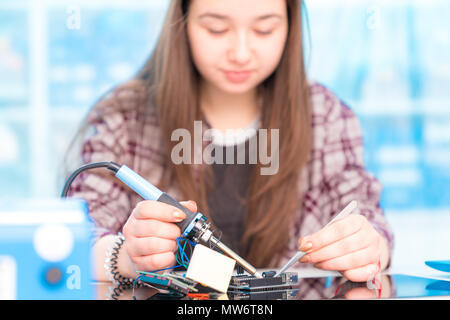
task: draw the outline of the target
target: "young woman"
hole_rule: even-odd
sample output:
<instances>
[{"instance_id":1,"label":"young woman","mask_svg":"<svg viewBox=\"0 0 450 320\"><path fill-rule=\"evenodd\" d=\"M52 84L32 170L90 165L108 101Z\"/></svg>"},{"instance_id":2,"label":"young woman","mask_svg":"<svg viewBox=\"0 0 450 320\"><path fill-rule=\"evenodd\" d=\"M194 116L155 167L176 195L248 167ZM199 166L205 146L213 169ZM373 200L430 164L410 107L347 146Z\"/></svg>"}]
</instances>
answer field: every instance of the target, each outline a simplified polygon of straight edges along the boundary
<instances>
[{"instance_id":1,"label":"young woman","mask_svg":"<svg viewBox=\"0 0 450 320\"><path fill-rule=\"evenodd\" d=\"M116 88L98 102L90 112L85 125L94 129L83 145L82 162L109 161L125 164L179 201L189 209L202 212L222 234L223 241L256 267L276 268L282 265L299 249L308 252L301 260L299 265L338 271L352 281L365 281L388 266L393 244L393 236L379 206L380 184L364 169L362 139L358 121L351 110L322 85L308 81L303 60L301 0L172 0L160 37L149 60L134 79ZM88 200L91 218L96 222L96 239L94 247L97 280L107 279L104 268L105 255L113 244L117 247L117 266L112 270L116 277L136 278L136 270L153 271L175 265L179 229L174 223L184 219L184 213L171 206L156 201L145 201L114 179L100 171L84 174L74 182L69 195ZM269 174L261 174L267 163L258 158L257 163L209 163L201 162L179 163L172 158L179 140L172 138L177 129L184 129L193 134L199 120L203 129L214 129L218 136L229 137L231 129L267 129L268 142L265 146L277 156L276 170ZM245 135L234 145L216 143L216 152L244 146L247 156L254 155L249 142L254 137ZM351 215L328 226L323 227L352 200L358 201L358 209ZM181 156L192 159L210 144L203 140L199 148ZM116 240L122 231L124 241Z\"/></svg>"}]
</instances>

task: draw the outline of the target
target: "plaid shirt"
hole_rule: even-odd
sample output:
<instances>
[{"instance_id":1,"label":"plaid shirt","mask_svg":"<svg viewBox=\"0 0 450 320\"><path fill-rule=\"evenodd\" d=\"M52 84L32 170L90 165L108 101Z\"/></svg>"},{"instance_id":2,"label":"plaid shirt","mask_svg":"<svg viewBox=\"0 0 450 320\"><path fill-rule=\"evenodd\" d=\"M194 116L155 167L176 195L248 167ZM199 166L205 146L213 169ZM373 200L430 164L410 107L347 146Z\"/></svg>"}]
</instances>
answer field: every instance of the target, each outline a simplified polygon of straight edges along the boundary
<instances>
[{"instance_id":1,"label":"plaid shirt","mask_svg":"<svg viewBox=\"0 0 450 320\"><path fill-rule=\"evenodd\" d=\"M303 206L294 213L297 217L290 231L290 240L280 264L284 264L298 249L298 238L318 231L352 200L358 200L357 213L364 215L377 231L387 239L392 253L393 243L393 234L379 206L379 199L382 187L375 177L365 170L363 159L363 142L359 122L352 111L325 87L317 83L311 83L310 90L312 106L313 143L310 160L298 179L298 193L304 195ZM87 121L95 128L94 134L84 142L82 150L82 162L87 163L101 161L114 161L121 164L125 164L143 176L153 184L157 184L162 174L166 157L162 149L161 137L156 114L152 114L144 131L145 140L133 141L129 132L137 125L137 115L132 106L145 102L145 88L139 84L132 86L122 86L115 89L97 103L96 108L112 108L116 106L126 106L128 111L114 112L102 117L91 111ZM69 196L85 199L88 203L91 217L95 223L95 239L107 234L120 232L135 205L142 199L119 182L98 172L85 172L75 180L69 192ZM184 199L175 185L164 191L180 201ZM193 165L196 171L199 165Z\"/></svg>"}]
</instances>

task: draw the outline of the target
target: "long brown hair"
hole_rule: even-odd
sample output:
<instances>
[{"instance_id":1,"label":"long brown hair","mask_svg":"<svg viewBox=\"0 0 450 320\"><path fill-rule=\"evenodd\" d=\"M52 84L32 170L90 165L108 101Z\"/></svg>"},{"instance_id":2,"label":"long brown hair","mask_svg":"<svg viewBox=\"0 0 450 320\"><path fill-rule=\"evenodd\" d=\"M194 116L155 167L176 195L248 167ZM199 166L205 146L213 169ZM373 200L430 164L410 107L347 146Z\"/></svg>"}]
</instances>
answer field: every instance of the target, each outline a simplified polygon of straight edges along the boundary
<instances>
[{"instance_id":1,"label":"long brown hair","mask_svg":"<svg viewBox=\"0 0 450 320\"><path fill-rule=\"evenodd\" d=\"M302 7L301 0L287 0L289 30L285 49L277 69L257 88L262 100L262 108L261 129L279 129L279 171L273 175L261 175L260 170L263 165L259 163L253 166L246 198L247 204L244 233L241 242L244 249L243 256L256 267L268 267L276 265L288 242L292 220L302 202L298 184L299 176L309 157L312 138L308 87L303 57ZM140 112L145 115L145 108L155 108L162 137L162 143L168 156L165 169L159 186L163 188L173 183L177 185L184 198L196 201L201 212L209 218L209 210L207 200L208 191L213 185L211 167L205 164L201 166L200 174L196 174L193 165L184 164L176 165L170 160L171 151L177 142L170 141L172 133L175 129L184 128L193 132L194 121L203 119L199 103L199 84L200 76L193 63L188 43L186 24L190 0L172 0L159 38L150 57L135 78L147 88L148 102ZM145 116L140 116L141 128L145 122ZM268 140L268 151L271 142Z\"/></svg>"}]
</instances>

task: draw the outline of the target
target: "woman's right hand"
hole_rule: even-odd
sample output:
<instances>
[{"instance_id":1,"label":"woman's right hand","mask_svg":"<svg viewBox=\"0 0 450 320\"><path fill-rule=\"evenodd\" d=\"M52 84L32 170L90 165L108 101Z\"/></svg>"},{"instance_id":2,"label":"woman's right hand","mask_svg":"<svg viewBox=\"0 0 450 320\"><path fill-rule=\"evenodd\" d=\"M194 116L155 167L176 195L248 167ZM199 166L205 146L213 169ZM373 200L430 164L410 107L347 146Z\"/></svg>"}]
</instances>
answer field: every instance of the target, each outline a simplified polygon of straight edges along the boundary
<instances>
[{"instance_id":1,"label":"woman's right hand","mask_svg":"<svg viewBox=\"0 0 450 320\"><path fill-rule=\"evenodd\" d=\"M123 234L125 238L124 246L134 270L145 271L149 272L155 270L167 268L175 265L177 246L176 239L181 236L181 230L175 223L182 221L186 218L185 213L177 208L161 202L146 200L138 203L131 214L123 228ZM197 204L193 201L185 201L180 203L191 211L197 212Z\"/></svg>"}]
</instances>

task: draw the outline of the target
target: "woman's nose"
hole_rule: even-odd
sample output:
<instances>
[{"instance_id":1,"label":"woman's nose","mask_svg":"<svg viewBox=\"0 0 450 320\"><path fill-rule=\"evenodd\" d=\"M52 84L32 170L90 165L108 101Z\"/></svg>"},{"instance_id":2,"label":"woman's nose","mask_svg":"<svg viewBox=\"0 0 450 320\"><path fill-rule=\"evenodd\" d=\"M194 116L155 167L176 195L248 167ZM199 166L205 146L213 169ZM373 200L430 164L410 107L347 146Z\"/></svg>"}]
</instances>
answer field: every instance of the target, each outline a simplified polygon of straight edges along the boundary
<instances>
[{"instance_id":1,"label":"woman's nose","mask_svg":"<svg viewBox=\"0 0 450 320\"><path fill-rule=\"evenodd\" d=\"M231 43L231 47L229 50L229 58L234 62L240 64L245 64L250 60L251 56L251 50L249 41L248 36L246 32L241 32L236 35L235 39Z\"/></svg>"}]
</instances>

